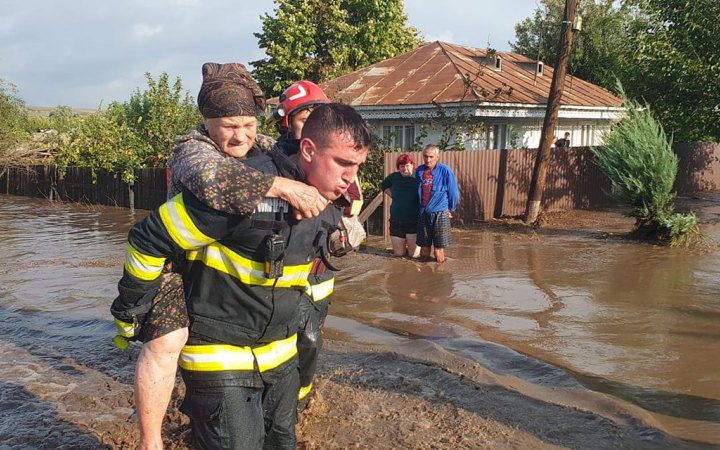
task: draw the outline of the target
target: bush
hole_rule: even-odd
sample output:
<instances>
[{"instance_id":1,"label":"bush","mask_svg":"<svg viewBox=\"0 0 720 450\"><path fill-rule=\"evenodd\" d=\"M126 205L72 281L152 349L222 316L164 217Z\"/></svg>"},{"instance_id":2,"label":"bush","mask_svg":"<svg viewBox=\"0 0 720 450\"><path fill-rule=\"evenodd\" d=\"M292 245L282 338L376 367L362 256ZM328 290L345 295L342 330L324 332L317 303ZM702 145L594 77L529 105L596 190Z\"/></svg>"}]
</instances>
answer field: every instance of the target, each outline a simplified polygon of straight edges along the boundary
<instances>
[{"instance_id":1,"label":"bush","mask_svg":"<svg viewBox=\"0 0 720 450\"><path fill-rule=\"evenodd\" d=\"M678 168L678 160L662 127L655 119L648 106L642 105L626 96L620 84L618 90L624 101L626 116L605 135L605 146L591 149L596 162L612 183L612 195L632 208L628 215L636 219L634 235L640 238L667 239L672 243L681 239L683 235L697 231L697 220L693 214L683 215L674 213L674 203L675 195L673 188Z\"/></svg>"},{"instance_id":2,"label":"bush","mask_svg":"<svg viewBox=\"0 0 720 450\"><path fill-rule=\"evenodd\" d=\"M118 125L126 125L145 144L154 150L151 154L145 155L144 162L151 166L160 167L165 165L173 143L178 136L186 134L189 129L199 124L203 120L193 99L187 92L183 94L181 78L177 78L171 87L167 73L162 73L156 82L150 74L146 73L148 88L141 93L138 88L133 94L128 102L123 103L113 102L108 108L108 113Z\"/></svg>"},{"instance_id":3,"label":"bush","mask_svg":"<svg viewBox=\"0 0 720 450\"><path fill-rule=\"evenodd\" d=\"M377 136L373 134L371 145L365 162L361 167L359 173L362 183L363 195L365 199L372 199L380 193L380 186L384 178L384 157L385 153L394 151L387 148L385 142ZM399 148L395 151L401 151Z\"/></svg>"},{"instance_id":4,"label":"bush","mask_svg":"<svg viewBox=\"0 0 720 450\"><path fill-rule=\"evenodd\" d=\"M0 157L20 142L27 138L27 114L24 103L21 99L17 97L17 91L14 85L1 79L0 80Z\"/></svg>"},{"instance_id":5,"label":"bush","mask_svg":"<svg viewBox=\"0 0 720 450\"><path fill-rule=\"evenodd\" d=\"M79 120L76 127L69 132L59 136L59 144L60 150L53 160L61 169L71 166L89 167L93 169L103 169L120 172L124 180L130 183L134 181L134 169L147 166L146 162L149 155L153 154L153 149L145 142L125 122L119 122L112 112L99 112Z\"/></svg>"}]
</instances>

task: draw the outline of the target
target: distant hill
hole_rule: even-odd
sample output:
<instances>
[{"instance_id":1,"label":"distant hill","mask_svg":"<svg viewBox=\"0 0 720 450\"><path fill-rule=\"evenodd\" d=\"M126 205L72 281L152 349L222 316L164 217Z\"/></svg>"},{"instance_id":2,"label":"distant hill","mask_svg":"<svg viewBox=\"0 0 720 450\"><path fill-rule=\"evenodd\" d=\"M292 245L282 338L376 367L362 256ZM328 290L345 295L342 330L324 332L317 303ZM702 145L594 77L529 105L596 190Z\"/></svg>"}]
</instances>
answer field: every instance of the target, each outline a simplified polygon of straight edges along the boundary
<instances>
[{"instance_id":1,"label":"distant hill","mask_svg":"<svg viewBox=\"0 0 720 450\"><path fill-rule=\"evenodd\" d=\"M32 114L43 116L49 116L50 113L54 111L57 107L33 106L26 106L26 109ZM72 108L72 111L76 114L83 116L92 114L98 111L97 109L83 108Z\"/></svg>"}]
</instances>

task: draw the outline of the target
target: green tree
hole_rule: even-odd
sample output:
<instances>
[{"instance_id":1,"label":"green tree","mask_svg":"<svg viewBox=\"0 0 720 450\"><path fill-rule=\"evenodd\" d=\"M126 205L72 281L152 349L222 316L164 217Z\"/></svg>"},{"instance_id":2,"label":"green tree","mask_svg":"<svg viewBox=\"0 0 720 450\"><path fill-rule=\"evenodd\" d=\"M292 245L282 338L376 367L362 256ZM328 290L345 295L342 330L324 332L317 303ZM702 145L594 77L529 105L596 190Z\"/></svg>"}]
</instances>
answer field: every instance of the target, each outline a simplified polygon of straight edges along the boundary
<instances>
[{"instance_id":1,"label":"green tree","mask_svg":"<svg viewBox=\"0 0 720 450\"><path fill-rule=\"evenodd\" d=\"M598 165L611 181L614 196L632 208L629 215L636 219L634 233L635 237L667 240L672 244L678 243L690 235L697 233L697 219L693 214L685 215L674 213L674 204L675 194L673 190L678 168L678 160L671 147L671 140L667 138L662 126L654 117L649 107L627 97L620 85L618 91L624 100L627 115L605 137L605 144L601 147L591 149Z\"/></svg>"},{"instance_id":2,"label":"green tree","mask_svg":"<svg viewBox=\"0 0 720 450\"><path fill-rule=\"evenodd\" d=\"M153 149L139 137L135 131L124 121L118 121L116 111L101 111L100 112L81 118L75 127L67 133L60 135L59 152L52 161L61 168L72 166L89 167L93 169L103 169L120 172L126 182L134 181L134 169L147 166L148 155L153 154Z\"/></svg>"},{"instance_id":3,"label":"green tree","mask_svg":"<svg viewBox=\"0 0 720 450\"><path fill-rule=\"evenodd\" d=\"M177 136L185 134L190 128L199 124L202 119L193 99L188 92L183 91L181 80L179 76L171 86L168 74L163 72L156 81L150 73L146 73L147 89L142 92L138 89L133 93L129 101L123 103L113 102L108 108L108 112L119 126L126 126L130 129L148 146L154 150L153 154L145 156L154 159L152 165L160 166L165 163L171 147Z\"/></svg>"},{"instance_id":4,"label":"green tree","mask_svg":"<svg viewBox=\"0 0 720 450\"><path fill-rule=\"evenodd\" d=\"M200 123L201 118L193 99L188 93L183 93L180 77L171 85L167 74L163 73L156 81L150 74L146 74L148 86L144 91L136 90L127 102L112 102L107 109L85 117L76 118L76 123L65 132L59 135L58 152L53 161L61 167L80 166L121 172L125 180L129 182L133 181L133 171L137 168L164 166L171 147L177 136L185 134L190 128ZM58 109L59 118L67 115L67 111Z\"/></svg>"},{"instance_id":5,"label":"green tree","mask_svg":"<svg viewBox=\"0 0 720 450\"><path fill-rule=\"evenodd\" d=\"M0 157L5 157L6 152L27 137L27 113L24 102L18 97L16 87L11 83L4 80L0 79Z\"/></svg>"},{"instance_id":6,"label":"green tree","mask_svg":"<svg viewBox=\"0 0 720 450\"><path fill-rule=\"evenodd\" d=\"M419 43L417 30L406 25L407 20L402 0L276 0L275 16L267 14L261 16L262 32L255 34L259 41L260 48L264 49L268 57L251 63L255 67L254 76L268 97L277 95L291 83L301 79L323 82L365 66L410 50Z\"/></svg>"},{"instance_id":7,"label":"green tree","mask_svg":"<svg viewBox=\"0 0 720 450\"><path fill-rule=\"evenodd\" d=\"M583 17L582 29L574 35L573 46L568 73L609 89L613 88L625 62L629 38L628 31L636 20L632 7L624 2L618 2L614 0L580 0L578 13ZM534 59L538 59L554 65L557 54L565 0L541 0L541 5L535 10L533 15L515 26L516 41L510 44L514 51Z\"/></svg>"},{"instance_id":8,"label":"green tree","mask_svg":"<svg viewBox=\"0 0 720 450\"><path fill-rule=\"evenodd\" d=\"M720 25L716 19L720 14L720 3L716 0L632 0L645 26L635 28L629 47L634 49L622 79L629 94L637 98L642 98L650 104L667 131L674 136L675 142L720 141L720 38Z\"/></svg>"}]
</instances>

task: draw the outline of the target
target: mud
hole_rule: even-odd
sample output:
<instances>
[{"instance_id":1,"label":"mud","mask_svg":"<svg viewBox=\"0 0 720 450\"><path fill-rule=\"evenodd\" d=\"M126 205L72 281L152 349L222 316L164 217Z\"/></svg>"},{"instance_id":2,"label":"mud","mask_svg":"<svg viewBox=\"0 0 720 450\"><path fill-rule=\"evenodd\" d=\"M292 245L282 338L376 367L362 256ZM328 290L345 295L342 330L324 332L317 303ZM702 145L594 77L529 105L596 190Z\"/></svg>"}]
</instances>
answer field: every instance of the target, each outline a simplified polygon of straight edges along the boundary
<instances>
[{"instance_id":1,"label":"mud","mask_svg":"<svg viewBox=\"0 0 720 450\"><path fill-rule=\"evenodd\" d=\"M717 249L669 250L624 239L633 222L616 210L547 215L542 229L532 230L508 219L454 232L455 243L444 265L393 259L381 240L370 240L368 248L344 261L325 333L326 343L311 405L300 415L298 431L299 448L311 449L642 448L716 448L720 443L720 385L717 373L718 304ZM137 345L122 353L111 345L113 327L106 313L120 275L127 229L140 217L120 209L61 205L0 195L0 403L0 449L131 449L138 441L131 386ZM165 425L166 448L189 448L189 424L177 408L184 389L179 382ZM687 207L698 212L709 238L720 237L720 195L686 200Z\"/></svg>"}]
</instances>

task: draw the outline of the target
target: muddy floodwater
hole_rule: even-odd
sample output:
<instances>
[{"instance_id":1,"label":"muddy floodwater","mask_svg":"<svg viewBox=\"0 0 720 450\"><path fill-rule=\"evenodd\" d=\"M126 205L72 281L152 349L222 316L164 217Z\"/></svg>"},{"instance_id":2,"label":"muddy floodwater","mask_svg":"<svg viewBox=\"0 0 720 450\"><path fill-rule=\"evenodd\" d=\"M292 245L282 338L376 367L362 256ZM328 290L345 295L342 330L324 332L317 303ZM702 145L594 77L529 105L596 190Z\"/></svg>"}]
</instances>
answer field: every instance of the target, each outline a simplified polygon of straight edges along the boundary
<instances>
[{"instance_id":1,"label":"muddy floodwater","mask_svg":"<svg viewBox=\"0 0 720 450\"><path fill-rule=\"evenodd\" d=\"M522 385L526 394L534 389L562 405L564 393L589 392L583 408L590 411L607 409L607 401L621 404L639 422L693 448L720 446L720 249L720 195L710 195L693 203L708 243L701 249L663 248L618 238L632 222L597 223L594 229L573 229L571 222L534 232L501 226L455 231L446 264L422 263L392 258L379 238L370 238L367 249L340 261L335 294L325 332L327 338L382 347L417 342L431 343L427 351L445 351ZM20 197L0 196L0 361L0 448L103 448L99 423L126 422L133 409L127 395L135 354L112 348L113 327L108 310L120 278L128 228L147 213L115 208L54 203Z\"/></svg>"}]
</instances>

